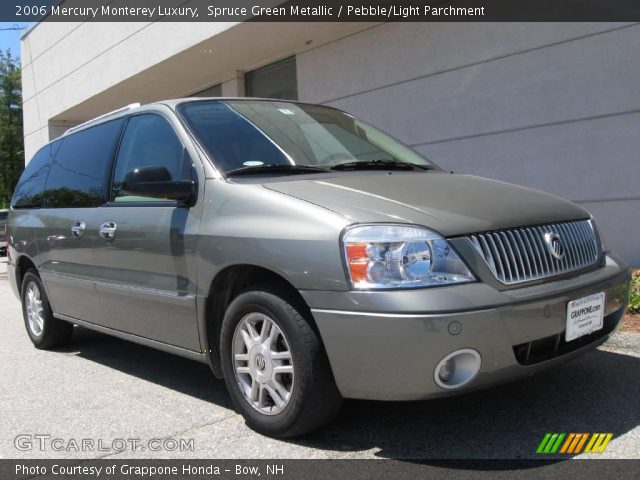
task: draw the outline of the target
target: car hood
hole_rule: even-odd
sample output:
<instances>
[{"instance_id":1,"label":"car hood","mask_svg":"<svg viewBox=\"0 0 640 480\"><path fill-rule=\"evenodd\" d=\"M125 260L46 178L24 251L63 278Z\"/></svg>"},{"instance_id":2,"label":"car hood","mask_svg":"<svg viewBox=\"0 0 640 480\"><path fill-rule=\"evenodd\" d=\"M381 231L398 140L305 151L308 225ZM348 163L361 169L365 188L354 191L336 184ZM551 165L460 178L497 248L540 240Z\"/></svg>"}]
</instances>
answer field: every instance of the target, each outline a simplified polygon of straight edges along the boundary
<instances>
[{"instance_id":1,"label":"car hood","mask_svg":"<svg viewBox=\"0 0 640 480\"><path fill-rule=\"evenodd\" d=\"M423 172L370 171L366 172L346 172L337 174L289 177L263 181L264 187L324 207L342 215L355 222L396 222L418 224L436 230L446 237L512 227L588 218L589 214L585 210L570 202L553 195L507 183L474 176L435 171Z\"/></svg>"}]
</instances>

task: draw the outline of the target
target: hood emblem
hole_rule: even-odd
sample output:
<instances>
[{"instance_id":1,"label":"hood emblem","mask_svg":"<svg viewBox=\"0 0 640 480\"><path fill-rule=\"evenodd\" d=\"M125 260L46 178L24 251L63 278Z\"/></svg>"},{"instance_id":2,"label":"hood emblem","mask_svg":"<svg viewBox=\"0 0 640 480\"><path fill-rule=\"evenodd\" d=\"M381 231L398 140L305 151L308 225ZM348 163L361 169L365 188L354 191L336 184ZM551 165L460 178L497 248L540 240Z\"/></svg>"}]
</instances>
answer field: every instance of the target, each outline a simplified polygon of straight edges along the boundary
<instances>
[{"instance_id":1,"label":"hood emblem","mask_svg":"<svg viewBox=\"0 0 640 480\"><path fill-rule=\"evenodd\" d=\"M544 239L545 243L549 252L554 258L558 260L562 260L565 256L565 249L561 239L559 235L555 233L544 233Z\"/></svg>"}]
</instances>

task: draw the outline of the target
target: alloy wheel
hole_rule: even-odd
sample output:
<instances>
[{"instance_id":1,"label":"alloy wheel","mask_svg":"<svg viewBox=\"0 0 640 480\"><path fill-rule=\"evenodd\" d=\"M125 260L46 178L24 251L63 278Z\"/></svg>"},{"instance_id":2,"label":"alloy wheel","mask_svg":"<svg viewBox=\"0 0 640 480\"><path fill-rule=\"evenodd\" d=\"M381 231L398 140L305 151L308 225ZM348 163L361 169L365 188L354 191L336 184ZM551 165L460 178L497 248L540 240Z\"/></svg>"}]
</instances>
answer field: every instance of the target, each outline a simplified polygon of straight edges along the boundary
<instances>
[{"instance_id":1,"label":"alloy wheel","mask_svg":"<svg viewBox=\"0 0 640 480\"><path fill-rule=\"evenodd\" d=\"M26 296L25 301L26 305L27 317L29 328L32 334L39 337L42 334L44 326L44 314L43 303L40 290L38 286L35 282L31 281L27 286L26 291Z\"/></svg>"},{"instance_id":2,"label":"alloy wheel","mask_svg":"<svg viewBox=\"0 0 640 480\"><path fill-rule=\"evenodd\" d=\"M285 409L291 398L294 385L294 366L289 344L283 332L270 317L262 313L254 312L244 316L237 325L232 341L233 364L236 380L245 399L252 407L261 413L268 415L276 415Z\"/></svg>"}]
</instances>

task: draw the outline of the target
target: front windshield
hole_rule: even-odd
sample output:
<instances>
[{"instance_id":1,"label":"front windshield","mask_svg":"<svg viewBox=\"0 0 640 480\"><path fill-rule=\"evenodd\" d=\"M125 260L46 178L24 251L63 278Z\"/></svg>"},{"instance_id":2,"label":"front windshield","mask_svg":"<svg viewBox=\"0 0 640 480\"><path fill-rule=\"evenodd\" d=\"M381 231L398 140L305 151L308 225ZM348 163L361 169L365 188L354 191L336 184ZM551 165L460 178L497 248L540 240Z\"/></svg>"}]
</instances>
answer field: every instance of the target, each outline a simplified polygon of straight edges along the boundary
<instances>
[{"instance_id":1,"label":"front windshield","mask_svg":"<svg viewBox=\"0 0 640 480\"><path fill-rule=\"evenodd\" d=\"M338 110L321 106L274 101L230 100L208 100L187 102L179 106L179 111L188 126L222 171L227 172L245 168L279 165L331 168L337 165L358 162L401 162L427 168L436 166L385 133Z\"/></svg>"}]
</instances>

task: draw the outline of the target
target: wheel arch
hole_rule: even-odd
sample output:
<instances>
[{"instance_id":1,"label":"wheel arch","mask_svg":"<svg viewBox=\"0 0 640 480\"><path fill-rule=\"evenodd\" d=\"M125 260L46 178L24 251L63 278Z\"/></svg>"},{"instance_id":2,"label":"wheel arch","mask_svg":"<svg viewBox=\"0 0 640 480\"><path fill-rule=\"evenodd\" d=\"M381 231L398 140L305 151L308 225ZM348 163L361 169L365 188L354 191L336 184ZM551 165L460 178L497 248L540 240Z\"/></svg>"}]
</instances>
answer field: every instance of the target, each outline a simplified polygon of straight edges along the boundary
<instances>
[{"instance_id":1,"label":"wheel arch","mask_svg":"<svg viewBox=\"0 0 640 480\"><path fill-rule=\"evenodd\" d=\"M37 272L37 268L35 264L29 257L25 255L21 255L16 259L15 266L15 278L17 290L21 296L22 282L24 275L28 270L32 269Z\"/></svg>"},{"instance_id":2,"label":"wheel arch","mask_svg":"<svg viewBox=\"0 0 640 480\"><path fill-rule=\"evenodd\" d=\"M229 304L241 293L248 290L251 286L267 285L290 301L309 322L311 326L322 341L310 309L296 287L281 275L265 267L249 264L238 264L228 266L218 272L211 282L205 304L204 319L204 350L209 355L210 363L214 373L218 378L222 378L222 373L219 350L220 344L220 336L223 318Z\"/></svg>"}]
</instances>

